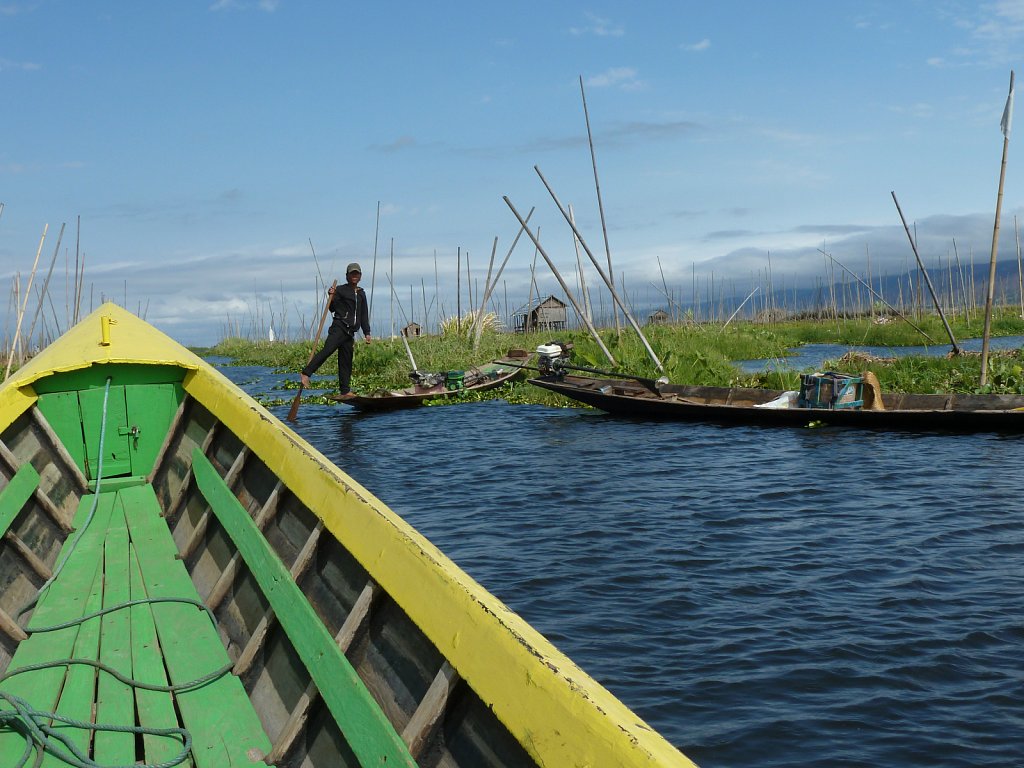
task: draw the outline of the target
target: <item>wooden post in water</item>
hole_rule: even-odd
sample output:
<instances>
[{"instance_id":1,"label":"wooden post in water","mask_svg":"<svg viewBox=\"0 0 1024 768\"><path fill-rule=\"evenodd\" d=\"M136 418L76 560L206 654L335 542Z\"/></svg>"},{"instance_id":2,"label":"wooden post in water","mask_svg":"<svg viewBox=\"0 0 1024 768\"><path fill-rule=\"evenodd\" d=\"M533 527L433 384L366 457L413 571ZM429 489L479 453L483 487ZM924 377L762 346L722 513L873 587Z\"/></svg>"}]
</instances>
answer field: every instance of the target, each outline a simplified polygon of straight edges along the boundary
<instances>
[{"instance_id":1,"label":"wooden post in water","mask_svg":"<svg viewBox=\"0 0 1024 768\"><path fill-rule=\"evenodd\" d=\"M980 380L980 386L986 386L988 377L988 368L989 346L991 327L992 305L995 283L1000 216L1006 169L1009 139L1012 121L1014 73L1011 69L1009 91L1001 122L1001 128L1004 138L991 250L990 258L988 287L986 295L986 300Z\"/></svg>"},{"instance_id":2,"label":"wooden post in water","mask_svg":"<svg viewBox=\"0 0 1024 768\"><path fill-rule=\"evenodd\" d=\"M923 276L936 308L951 342L953 353L959 355L961 351L955 339L952 331L946 318L927 271L918 253L914 237L912 237L894 192L891 193L902 221L918 265L919 269Z\"/></svg>"}]
</instances>

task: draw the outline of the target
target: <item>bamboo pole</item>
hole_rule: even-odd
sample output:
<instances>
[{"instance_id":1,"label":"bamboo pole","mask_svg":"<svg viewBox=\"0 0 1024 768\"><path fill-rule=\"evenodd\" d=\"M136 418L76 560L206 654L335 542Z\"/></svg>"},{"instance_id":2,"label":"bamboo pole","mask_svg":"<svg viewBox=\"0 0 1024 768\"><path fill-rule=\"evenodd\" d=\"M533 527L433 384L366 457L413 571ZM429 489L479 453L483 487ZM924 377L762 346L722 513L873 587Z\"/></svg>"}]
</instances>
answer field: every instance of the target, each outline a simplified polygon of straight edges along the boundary
<instances>
[{"instance_id":1,"label":"bamboo pole","mask_svg":"<svg viewBox=\"0 0 1024 768\"><path fill-rule=\"evenodd\" d=\"M580 292L583 299L583 306L588 316L593 322L593 313L588 290L584 273L580 254L579 241L574 235L573 239L578 271ZM570 203L569 208L570 217L575 221L573 208Z\"/></svg>"},{"instance_id":2,"label":"bamboo pole","mask_svg":"<svg viewBox=\"0 0 1024 768\"><path fill-rule=\"evenodd\" d=\"M481 307L480 316L476 328L473 348L475 352L479 346L482 333L482 322L483 308L489 300L522 234L525 229L525 224L519 230L502 262L494 276L493 280L490 279L490 268L488 272L488 280L485 286L485 294ZM535 209L532 207L526 218L527 224ZM497 242L497 238L495 238L495 245Z\"/></svg>"},{"instance_id":3,"label":"bamboo pole","mask_svg":"<svg viewBox=\"0 0 1024 768\"><path fill-rule=\"evenodd\" d=\"M1024 267L1022 269L1021 248L1018 221L1016 216L1014 216L1014 222L1016 249L1018 266L1019 290L1019 298L1021 310L1020 318L1024 319Z\"/></svg>"},{"instance_id":4,"label":"bamboo pole","mask_svg":"<svg viewBox=\"0 0 1024 768\"><path fill-rule=\"evenodd\" d=\"M614 284L612 263L605 219L596 164L596 160L588 112L586 102L582 75L579 78L582 102L584 111L593 170L600 218L607 259L609 277L612 281L610 285L610 290L614 291ZM618 314L613 305L616 333L621 335L621 329ZM662 368L659 362L659 371Z\"/></svg>"},{"instance_id":5,"label":"bamboo pole","mask_svg":"<svg viewBox=\"0 0 1024 768\"><path fill-rule=\"evenodd\" d=\"M956 341L952 330L946 318L928 273L920 257L916 247L915 238L911 234L896 197L894 191L891 194L898 211L908 237L920 271L923 276L937 311L940 317L951 342L953 353L958 355L962 352Z\"/></svg>"},{"instance_id":6,"label":"bamboo pole","mask_svg":"<svg viewBox=\"0 0 1024 768\"><path fill-rule=\"evenodd\" d=\"M531 308L533 300L534 290L536 286L536 263L539 250L539 244L535 239L535 251L532 262L530 272L530 283L528 293L528 300L524 317L524 323L523 328L524 332L530 331ZM537 240L539 240L540 234L540 227L537 228ZM539 288L537 294L539 303Z\"/></svg>"},{"instance_id":7,"label":"bamboo pole","mask_svg":"<svg viewBox=\"0 0 1024 768\"><path fill-rule=\"evenodd\" d=\"M747 302L760 290L760 286L755 286L754 288L740 304L728 319L719 332L719 336L724 331Z\"/></svg>"},{"instance_id":8,"label":"bamboo pole","mask_svg":"<svg viewBox=\"0 0 1024 768\"><path fill-rule=\"evenodd\" d=\"M436 248L433 252L433 257L435 277L435 296L437 307L435 315L436 319L436 323L435 324L439 334L440 332L441 317L443 316L443 308L439 290L439 281Z\"/></svg>"},{"instance_id":9,"label":"bamboo pole","mask_svg":"<svg viewBox=\"0 0 1024 768\"><path fill-rule=\"evenodd\" d=\"M390 338L394 338L395 332L394 307L394 299L395 295L393 290L391 291L392 299L390 306ZM394 240L393 236L390 240L390 273L393 274L394 270Z\"/></svg>"},{"instance_id":10,"label":"bamboo pole","mask_svg":"<svg viewBox=\"0 0 1024 768\"><path fill-rule=\"evenodd\" d=\"M380 211L380 201L378 200L377 205L374 244L372 269L371 274L371 285L369 298L367 304L367 314L373 328L372 311L377 260L379 233Z\"/></svg>"},{"instance_id":11,"label":"bamboo pole","mask_svg":"<svg viewBox=\"0 0 1024 768\"><path fill-rule=\"evenodd\" d=\"M991 250L990 259L988 288L986 294L986 300L981 363L980 386L986 386L988 377L988 363L992 313L992 305L995 283L1000 217L1005 177L1010 132L1012 121L1014 73L1011 69L1010 76L1009 91L1001 123L1002 131L1004 137Z\"/></svg>"},{"instance_id":12,"label":"bamboo pole","mask_svg":"<svg viewBox=\"0 0 1024 768\"><path fill-rule=\"evenodd\" d=\"M395 289L390 273L385 275L390 287L390 291L393 301L398 303L399 309L406 322L406 329L411 324L408 317L406 316L400 300ZM399 333L411 364L413 374L418 374L418 368L409 345L406 333L401 330Z\"/></svg>"},{"instance_id":13,"label":"bamboo pole","mask_svg":"<svg viewBox=\"0 0 1024 768\"><path fill-rule=\"evenodd\" d=\"M597 330L581 311L574 297L555 266L542 247L538 239L529 228L526 222L516 209L508 197L504 195L503 199L534 243L537 250L544 259L570 302L581 318L597 344L612 366L617 366L616 362L610 351L606 347Z\"/></svg>"},{"instance_id":14,"label":"bamboo pole","mask_svg":"<svg viewBox=\"0 0 1024 768\"><path fill-rule=\"evenodd\" d=\"M20 340L20 333L29 298L31 294L31 287L36 271L48 228L48 224L45 223L35 258L32 270L29 277L21 307L17 316L15 332L10 355L8 357L4 378L5 381L10 374L15 352Z\"/></svg>"},{"instance_id":15,"label":"bamboo pole","mask_svg":"<svg viewBox=\"0 0 1024 768\"><path fill-rule=\"evenodd\" d=\"M71 324L77 324L79 317L79 313L81 297L81 284L79 272L80 268L80 222L81 218L78 214L76 228L76 246L75 269L74 277L75 281L72 306L73 310ZM84 263L81 268L84 273Z\"/></svg>"},{"instance_id":16,"label":"bamboo pole","mask_svg":"<svg viewBox=\"0 0 1024 768\"><path fill-rule=\"evenodd\" d=\"M479 309L474 317L472 326L469 330L474 336L473 348L474 352L478 349L480 340L482 333L482 321L487 299L489 295L488 290L491 280L492 271L498 243L498 236L496 235L493 241L492 248L485 280L485 284ZM478 289L478 297L481 293Z\"/></svg>"},{"instance_id":17,"label":"bamboo pole","mask_svg":"<svg viewBox=\"0 0 1024 768\"><path fill-rule=\"evenodd\" d=\"M934 340L924 331L907 318L903 313L887 302L879 295L875 293L871 286L866 286L868 290L871 294L876 296L899 317L905 321L934 344ZM820 249L819 251L846 272L859 281L861 280L840 262L830 254Z\"/></svg>"},{"instance_id":18,"label":"bamboo pole","mask_svg":"<svg viewBox=\"0 0 1024 768\"><path fill-rule=\"evenodd\" d=\"M337 286L337 281L334 280L331 287L332 289L331 295L327 296L321 315L319 323L307 362L311 361L315 355L317 344L330 309L330 305L333 298L333 291ZM302 393L304 388L301 380L295 397L286 418L290 422L296 422Z\"/></svg>"},{"instance_id":19,"label":"bamboo pole","mask_svg":"<svg viewBox=\"0 0 1024 768\"><path fill-rule=\"evenodd\" d=\"M599 275L608 287L614 301L618 304L624 315L637 333L649 355L659 371L664 371L664 367L643 333L638 323L617 294L613 283L610 277L605 275L600 265L589 248L581 234L560 202L538 167L534 166L535 170L570 227L595 267Z\"/></svg>"},{"instance_id":20,"label":"bamboo pole","mask_svg":"<svg viewBox=\"0 0 1024 768\"><path fill-rule=\"evenodd\" d=\"M27 337L31 341L38 319L43 308L43 301L47 294L49 284L59 251L65 227L65 223L62 223L57 242L48 272L45 279L33 319Z\"/></svg>"}]
</instances>

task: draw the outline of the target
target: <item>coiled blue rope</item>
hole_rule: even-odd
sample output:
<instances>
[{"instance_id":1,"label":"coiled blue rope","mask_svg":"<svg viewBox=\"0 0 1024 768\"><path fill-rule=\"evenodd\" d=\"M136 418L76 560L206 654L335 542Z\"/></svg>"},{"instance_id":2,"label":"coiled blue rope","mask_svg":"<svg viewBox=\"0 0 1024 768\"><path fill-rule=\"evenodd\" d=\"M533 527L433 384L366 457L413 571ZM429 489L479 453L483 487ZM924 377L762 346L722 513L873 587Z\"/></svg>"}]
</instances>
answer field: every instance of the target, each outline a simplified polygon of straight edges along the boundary
<instances>
[{"instance_id":1,"label":"coiled blue rope","mask_svg":"<svg viewBox=\"0 0 1024 768\"><path fill-rule=\"evenodd\" d=\"M74 768L173 768L186 760L192 745L191 735L186 728L157 728L87 722L36 709L25 699L0 690L0 727L8 727L23 734L27 745L14 768L25 768L35 748L36 752L35 766L39 766L46 752ZM98 764L84 754L64 735L50 725L51 721L94 732L105 731L181 739L182 748L178 754L165 762L116 766ZM194 680L174 685L149 684L125 676L109 666L95 660L67 658L21 667L0 677L0 684L17 674L49 668L87 665L107 673L126 685L145 690L173 693L195 689L229 673L232 667L231 663ZM103 469L107 408L112 377L107 377L103 399L95 492L90 511L68 546L67 551L52 575L40 588L35 595L18 613L19 617L36 605L43 594L57 578L95 516L98 506ZM54 631L71 627L112 612L137 605L171 602L191 604L205 611L214 625L215 618L207 606L198 600L172 597L139 599L108 607L68 622L25 630L30 634Z\"/></svg>"}]
</instances>

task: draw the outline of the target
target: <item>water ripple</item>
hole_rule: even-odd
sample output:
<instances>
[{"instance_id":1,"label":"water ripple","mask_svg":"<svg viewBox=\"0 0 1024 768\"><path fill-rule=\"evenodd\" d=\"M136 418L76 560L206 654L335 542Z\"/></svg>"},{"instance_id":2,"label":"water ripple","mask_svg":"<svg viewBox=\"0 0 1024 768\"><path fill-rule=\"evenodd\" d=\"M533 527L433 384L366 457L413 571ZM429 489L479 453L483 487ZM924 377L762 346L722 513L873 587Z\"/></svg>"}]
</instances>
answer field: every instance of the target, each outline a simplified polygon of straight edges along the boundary
<instances>
[{"instance_id":1,"label":"water ripple","mask_svg":"<svg viewBox=\"0 0 1024 768\"><path fill-rule=\"evenodd\" d=\"M704 768L819 766L1003 766L1020 764L1024 748L1024 530L1019 501L1024 495L1024 438L1004 435L949 435L665 424L610 419L594 412L487 403L366 416L338 407L304 407L298 431L396 511Z\"/></svg>"}]
</instances>

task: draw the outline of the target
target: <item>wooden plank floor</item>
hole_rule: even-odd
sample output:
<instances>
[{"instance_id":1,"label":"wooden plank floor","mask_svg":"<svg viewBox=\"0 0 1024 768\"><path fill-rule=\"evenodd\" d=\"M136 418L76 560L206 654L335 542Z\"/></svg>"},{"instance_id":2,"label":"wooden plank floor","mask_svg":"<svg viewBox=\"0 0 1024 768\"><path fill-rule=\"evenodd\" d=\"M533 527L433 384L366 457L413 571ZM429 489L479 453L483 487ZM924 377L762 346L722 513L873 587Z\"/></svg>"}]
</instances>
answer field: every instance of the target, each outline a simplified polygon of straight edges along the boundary
<instances>
[{"instance_id":1,"label":"wooden plank floor","mask_svg":"<svg viewBox=\"0 0 1024 768\"><path fill-rule=\"evenodd\" d=\"M32 629L80 619L90 613L148 597L200 600L177 551L151 486L142 485L101 493L93 518L68 558L68 544L60 557L69 559L57 579L42 596L30 623L30 636L19 645L7 673L41 662L73 658L99 661L127 677L158 686L181 685L228 666L230 660L206 611L194 605L177 602L146 603L116 610L60 630L32 633ZM272 748L239 680L228 673L200 687L176 692L152 691L133 687L92 666L74 664L16 674L0 684L1 691L25 698L35 709L89 722L160 729L187 728L194 744L186 766L251 766ZM98 732L57 724L58 731L89 757L103 764L161 763L181 753L181 737ZM0 768L16 764L24 749L24 737L6 726L0 729ZM76 529L82 527L96 497L85 496L75 516ZM48 753L43 765L67 765Z\"/></svg>"}]
</instances>

